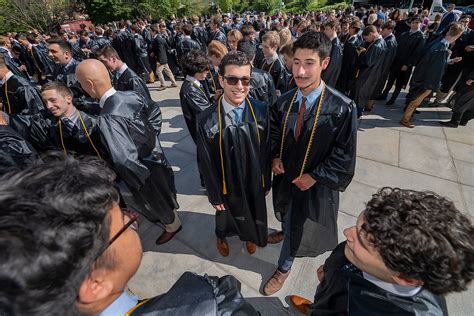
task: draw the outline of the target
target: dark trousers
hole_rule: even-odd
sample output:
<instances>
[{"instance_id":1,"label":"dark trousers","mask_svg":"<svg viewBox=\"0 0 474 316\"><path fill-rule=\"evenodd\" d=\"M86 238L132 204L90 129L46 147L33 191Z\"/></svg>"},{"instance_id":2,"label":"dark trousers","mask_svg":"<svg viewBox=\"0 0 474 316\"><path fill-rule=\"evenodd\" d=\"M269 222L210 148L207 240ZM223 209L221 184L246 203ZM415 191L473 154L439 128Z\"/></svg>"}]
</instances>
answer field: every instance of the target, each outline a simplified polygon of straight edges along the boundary
<instances>
[{"instance_id":1,"label":"dark trousers","mask_svg":"<svg viewBox=\"0 0 474 316\"><path fill-rule=\"evenodd\" d=\"M408 82L412 69L412 67L407 67L409 68L405 71L401 71L401 69L396 69L391 71L389 75L387 83L382 93L383 96L387 96L389 92L394 84L395 82L395 89L391 97L391 100L396 100L396 99L400 93L404 86L406 86Z\"/></svg>"}]
</instances>

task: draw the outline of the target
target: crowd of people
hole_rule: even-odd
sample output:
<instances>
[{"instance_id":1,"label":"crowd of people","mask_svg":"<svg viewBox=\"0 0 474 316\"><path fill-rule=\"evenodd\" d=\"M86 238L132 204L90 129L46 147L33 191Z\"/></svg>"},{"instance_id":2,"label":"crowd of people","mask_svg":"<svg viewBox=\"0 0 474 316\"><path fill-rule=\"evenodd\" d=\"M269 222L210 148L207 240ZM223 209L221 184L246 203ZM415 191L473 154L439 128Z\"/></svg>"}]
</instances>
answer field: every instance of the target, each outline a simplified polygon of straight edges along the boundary
<instances>
[{"instance_id":1,"label":"crowd of people","mask_svg":"<svg viewBox=\"0 0 474 316\"><path fill-rule=\"evenodd\" d=\"M469 218L456 209L452 202L435 193L382 187L370 200L354 226L343 231L347 241L338 244L337 232L338 194L350 185L355 169L359 119L373 108L376 100L388 100L387 106L393 105L404 88L408 89L400 124L413 129L418 106L451 106L452 119L441 124L450 128L465 125L474 117L474 33L469 28L470 16L457 16L451 4L446 14L431 23L425 11L377 8L297 14L228 15L151 21L126 21L71 31L12 33L0 36L0 136L0 245L4 254L0 260L2 287L0 298L0 314L13 315L136 315L168 313L176 315L259 314L241 295L239 282L232 276L214 277L185 273L165 295L140 301L123 290L140 265L141 248L137 230L140 215L165 229L156 239L157 246L168 242L184 228L180 221L174 174L160 142L162 119L159 103L152 99L147 83L159 81L158 90L178 89L177 79L182 78L179 95L186 126L197 148L196 157L201 183L215 212L216 249L225 258L231 251L226 237L239 236L250 255L268 244L282 243L276 271L262 286L262 295L274 295L284 286L296 257L315 257L332 250L331 255L317 271L319 283L313 302L293 294L289 299L301 313L318 315L421 314L446 315L445 294L466 290L474 275L474 228ZM282 223L280 231L268 233L266 195L272 190L274 216Z\"/></svg>"}]
</instances>

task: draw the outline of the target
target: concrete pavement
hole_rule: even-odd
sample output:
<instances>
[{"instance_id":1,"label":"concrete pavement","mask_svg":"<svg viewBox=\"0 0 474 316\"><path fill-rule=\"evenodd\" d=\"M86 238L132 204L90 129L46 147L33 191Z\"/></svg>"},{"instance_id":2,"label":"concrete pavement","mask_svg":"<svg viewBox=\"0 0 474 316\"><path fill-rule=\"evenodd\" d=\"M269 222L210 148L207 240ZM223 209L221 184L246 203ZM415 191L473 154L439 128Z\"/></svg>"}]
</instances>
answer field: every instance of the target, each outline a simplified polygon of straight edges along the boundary
<instances>
[{"instance_id":1,"label":"concrete pavement","mask_svg":"<svg viewBox=\"0 0 474 316\"><path fill-rule=\"evenodd\" d=\"M259 292L263 284L274 272L281 244L259 248L253 256L247 253L244 243L234 237L229 239L230 255L225 259L218 254L215 244L213 209L200 185L195 156L195 146L187 130L179 103L179 87L156 92L155 85L149 85L153 98L159 101L163 114L163 126L160 138L167 157L174 169L180 207L179 212L184 228L171 242L161 246L155 245L155 241L163 229L141 219L140 233L144 250L143 261L137 274L129 283L129 290L142 298L158 295L166 292L184 271L220 276L231 274L242 282L242 294L264 315L297 315L296 311L287 305L286 296L296 294L312 299L317 285L316 268L324 262L329 253L313 258L297 258L290 275L281 291L270 297L264 297ZM443 128L436 122L441 119L449 119L450 115L447 108L421 108L421 114L415 115L415 129L409 129L398 125L402 112L402 99L390 107L378 102L371 113L363 118L358 134L358 147L355 177L346 192L342 193L338 218L339 240L343 241L343 229L353 225L364 204L379 187L387 186L434 191L451 199L460 210L474 217L474 122L457 129ZM449 295L447 299L450 315L470 315L474 309L474 288L472 284L469 290L462 293ZM281 224L274 217L270 194L267 199L269 229L279 229Z\"/></svg>"}]
</instances>

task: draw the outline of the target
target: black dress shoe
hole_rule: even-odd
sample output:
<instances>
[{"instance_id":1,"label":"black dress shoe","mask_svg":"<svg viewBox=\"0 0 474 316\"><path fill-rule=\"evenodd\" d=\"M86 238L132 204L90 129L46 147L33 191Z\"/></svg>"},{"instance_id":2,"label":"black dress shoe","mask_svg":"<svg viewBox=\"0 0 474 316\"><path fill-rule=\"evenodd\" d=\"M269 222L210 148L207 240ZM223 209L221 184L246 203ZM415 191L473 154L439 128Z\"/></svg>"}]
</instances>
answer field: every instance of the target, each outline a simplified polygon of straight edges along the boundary
<instances>
[{"instance_id":1,"label":"black dress shoe","mask_svg":"<svg viewBox=\"0 0 474 316\"><path fill-rule=\"evenodd\" d=\"M451 121L453 120L449 121L445 121L447 122L442 121L438 122L441 123L439 124L445 127L456 128L459 126L459 122L455 121Z\"/></svg>"},{"instance_id":2,"label":"black dress shoe","mask_svg":"<svg viewBox=\"0 0 474 316\"><path fill-rule=\"evenodd\" d=\"M166 243L172 239L182 228L182 226L181 226L174 232L170 232L164 231L158 238L155 243L158 245L160 245Z\"/></svg>"},{"instance_id":3,"label":"black dress shoe","mask_svg":"<svg viewBox=\"0 0 474 316\"><path fill-rule=\"evenodd\" d=\"M379 96L374 99L376 100L386 100L387 96L388 95L379 95Z\"/></svg>"}]
</instances>

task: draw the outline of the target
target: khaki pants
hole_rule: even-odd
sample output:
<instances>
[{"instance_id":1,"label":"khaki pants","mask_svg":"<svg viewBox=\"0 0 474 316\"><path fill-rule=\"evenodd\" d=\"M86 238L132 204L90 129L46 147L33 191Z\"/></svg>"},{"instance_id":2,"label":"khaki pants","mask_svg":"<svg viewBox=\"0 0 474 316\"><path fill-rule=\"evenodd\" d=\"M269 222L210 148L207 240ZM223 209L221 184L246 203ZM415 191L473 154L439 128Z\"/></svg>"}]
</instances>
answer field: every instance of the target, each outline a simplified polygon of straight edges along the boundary
<instances>
[{"instance_id":1,"label":"khaki pants","mask_svg":"<svg viewBox=\"0 0 474 316\"><path fill-rule=\"evenodd\" d=\"M402 121L408 122L410 121L414 111L431 92L431 90L425 90L421 93L414 99L409 103L406 109L402 118Z\"/></svg>"},{"instance_id":2,"label":"khaki pants","mask_svg":"<svg viewBox=\"0 0 474 316\"><path fill-rule=\"evenodd\" d=\"M177 231L181 225L181 222L177 213L176 209L174 210L173 210L175 217L174 221L170 224L165 225L165 231L169 232L170 233Z\"/></svg>"},{"instance_id":3,"label":"khaki pants","mask_svg":"<svg viewBox=\"0 0 474 316\"><path fill-rule=\"evenodd\" d=\"M176 81L172 72L168 64L159 64L157 67L157 75L158 79L160 82L162 87L165 87L165 82L163 74L163 72L169 77L172 84L172 85L176 85Z\"/></svg>"}]
</instances>

